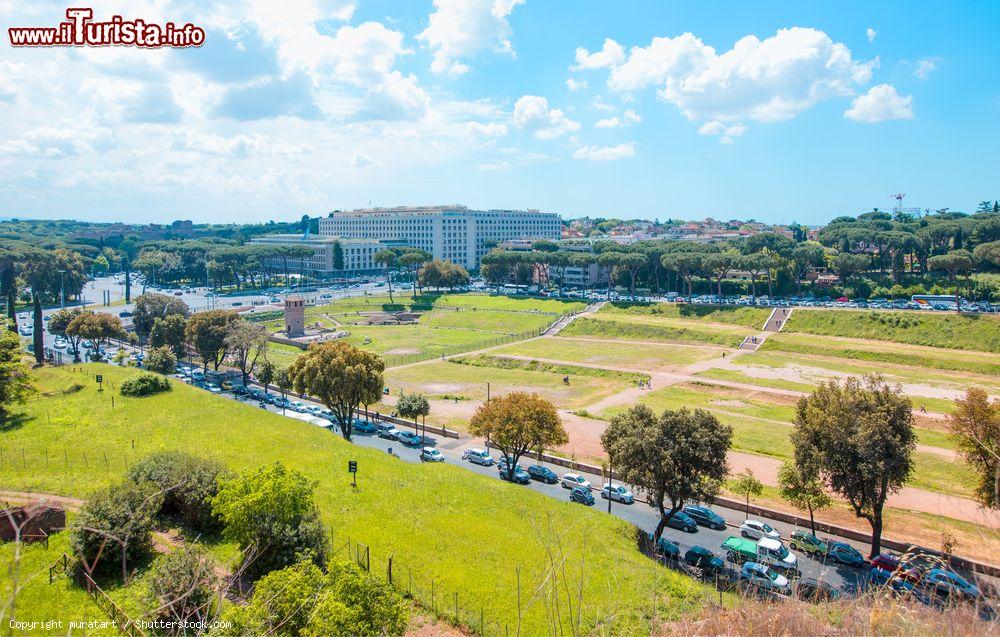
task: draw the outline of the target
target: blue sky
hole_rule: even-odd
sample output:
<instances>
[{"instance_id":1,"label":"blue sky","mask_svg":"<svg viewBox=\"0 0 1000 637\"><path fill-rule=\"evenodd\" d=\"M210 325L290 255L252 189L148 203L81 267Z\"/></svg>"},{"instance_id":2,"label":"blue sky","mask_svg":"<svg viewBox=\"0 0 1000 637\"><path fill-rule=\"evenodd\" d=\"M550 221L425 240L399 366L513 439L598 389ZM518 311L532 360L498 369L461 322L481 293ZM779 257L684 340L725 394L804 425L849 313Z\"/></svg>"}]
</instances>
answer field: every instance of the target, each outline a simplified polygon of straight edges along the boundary
<instances>
[{"instance_id":1,"label":"blue sky","mask_svg":"<svg viewBox=\"0 0 1000 637\"><path fill-rule=\"evenodd\" d=\"M996 155L1000 134L1000 2L625 2L513 0L304 0L295 4L256 0L205 3L194 0L114 0L92 4L96 16L197 23L209 32L205 47L180 51L125 48L13 49L6 40L0 50L0 215L161 222L181 218L215 222L279 219L368 205L463 203L473 207L538 208L563 214L653 218L752 217L763 221L821 223L834 216L893 206L889 194L905 192L907 206L972 210L980 199L1000 198ZM0 0L4 26L56 25L67 5Z\"/></svg>"}]
</instances>

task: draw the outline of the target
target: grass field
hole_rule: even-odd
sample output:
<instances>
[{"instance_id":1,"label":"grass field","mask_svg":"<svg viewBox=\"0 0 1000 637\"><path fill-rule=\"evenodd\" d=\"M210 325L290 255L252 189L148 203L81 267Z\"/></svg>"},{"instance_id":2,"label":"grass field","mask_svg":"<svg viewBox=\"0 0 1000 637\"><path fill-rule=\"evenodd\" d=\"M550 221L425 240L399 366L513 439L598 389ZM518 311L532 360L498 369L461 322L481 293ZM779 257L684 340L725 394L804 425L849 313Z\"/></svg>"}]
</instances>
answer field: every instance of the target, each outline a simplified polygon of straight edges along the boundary
<instances>
[{"instance_id":1,"label":"grass field","mask_svg":"<svg viewBox=\"0 0 1000 637\"><path fill-rule=\"evenodd\" d=\"M640 341L651 341L693 343L731 347L737 347L745 336L745 329L730 326L703 324L692 321L661 319L656 317L621 314L607 314L602 316L600 312L594 315L576 319L560 333L561 336Z\"/></svg>"},{"instance_id":2,"label":"grass field","mask_svg":"<svg viewBox=\"0 0 1000 637\"><path fill-rule=\"evenodd\" d=\"M558 408L571 410L578 409L635 384L632 380L614 374L596 375L587 369L585 374L577 375L567 371L535 371L517 368L509 369L493 366L466 365L448 361L440 361L386 370L386 383L392 394L397 395L400 391L425 393L428 397L460 395L470 400L485 401L489 382L491 395L495 396L514 391L535 392L553 402ZM569 385L564 384L563 378L567 373L571 377Z\"/></svg>"},{"instance_id":3,"label":"grass field","mask_svg":"<svg viewBox=\"0 0 1000 637\"><path fill-rule=\"evenodd\" d=\"M666 303L631 304L627 303L610 303L601 309L601 313L650 316L736 325L753 329L761 329L771 312L771 308L753 307L735 307Z\"/></svg>"},{"instance_id":4,"label":"grass field","mask_svg":"<svg viewBox=\"0 0 1000 637\"><path fill-rule=\"evenodd\" d=\"M584 632L649 633L649 615L654 608L660 617L680 614L705 601L706 589L638 554L630 525L613 517L446 465L409 465L372 449L350 445L326 430L213 396L179 383L168 394L142 399L111 399L121 381L136 372L103 365L84 365L76 369L42 369L38 373L40 393L0 437L5 452L0 472L4 488L50 492L82 497L120 477L127 463L155 450L178 449L218 459L236 470L279 461L318 482L315 499L338 544L350 538L370 546L374 571L383 573L388 555L393 554L395 574L412 574L416 591L423 596L433 579L439 602L459 591L461 603L482 611L490 624L517 623L516 566L520 568L524 634L549 633L546 600L554 583L559 589L583 581L582 598L573 600L582 610ZM352 490L345 466L349 458L359 463L358 487ZM47 578L33 581L26 601L48 593ZM92 374L103 373L106 391L98 393ZM555 573L547 573L550 549L560 565ZM467 373L468 367L449 365Z\"/></svg>"},{"instance_id":5,"label":"grass field","mask_svg":"<svg viewBox=\"0 0 1000 637\"><path fill-rule=\"evenodd\" d=\"M786 324L785 331L845 337L862 338L955 349L1000 353L1000 319L990 315L961 315L953 313L917 312L818 310L797 309Z\"/></svg>"},{"instance_id":6,"label":"grass field","mask_svg":"<svg viewBox=\"0 0 1000 637\"><path fill-rule=\"evenodd\" d=\"M718 350L688 346L621 343L608 347L595 347L594 343L578 339L558 337L547 337L518 343L494 350L494 354L499 355L503 354L543 358L611 367L624 367L654 371L670 371L697 362L719 356Z\"/></svg>"}]
</instances>

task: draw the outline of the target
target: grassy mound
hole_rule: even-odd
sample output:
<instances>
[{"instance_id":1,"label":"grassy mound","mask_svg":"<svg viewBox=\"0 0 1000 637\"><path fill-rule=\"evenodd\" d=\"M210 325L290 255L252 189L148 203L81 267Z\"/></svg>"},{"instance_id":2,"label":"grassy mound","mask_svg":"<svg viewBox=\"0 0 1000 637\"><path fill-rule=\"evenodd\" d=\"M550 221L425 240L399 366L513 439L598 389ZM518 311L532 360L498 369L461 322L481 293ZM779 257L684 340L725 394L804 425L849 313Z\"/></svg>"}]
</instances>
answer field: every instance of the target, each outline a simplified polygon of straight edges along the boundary
<instances>
[{"instance_id":1,"label":"grassy mound","mask_svg":"<svg viewBox=\"0 0 1000 637\"><path fill-rule=\"evenodd\" d=\"M92 363L74 368L43 368L36 371L40 393L22 409L25 417L19 427L0 433L2 488L41 491L83 497L117 479L136 459L156 450L176 449L215 459L238 471L278 460L319 482L315 498L337 547L348 539L369 545L373 571L385 575L388 557L393 555L393 573L404 588L410 579L417 598L429 606L432 587L439 607L454 603L454 593L469 617L483 613L488 626L508 625L513 633L518 622L517 568L520 572L523 635L550 633L553 618L570 633L567 592L571 589L574 612L581 608L583 632L603 631L618 634L649 634L649 616L682 616L705 602L706 588L652 562L637 552L633 527L613 516L450 466L408 464L374 449L351 445L326 430L176 383L173 391L142 399L112 398L114 391L98 392L92 375L103 373L106 387L117 387L135 371ZM358 487L352 489L346 461L358 461ZM82 391L63 396L61 389L83 383ZM554 618L553 595L558 595L561 613Z\"/></svg>"},{"instance_id":2,"label":"grassy mound","mask_svg":"<svg viewBox=\"0 0 1000 637\"><path fill-rule=\"evenodd\" d=\"M960 315L953 313L937 313L825 310L796 310L792 315L785 327L785 331L880 340L945 348L1000 353L1000 319L987 315Z\"/></svg>"},{"instance_id":3,"label":"grassy mound","mask_svg":"<svg viewBox=\"0 0 1000 637\"><path fill-rule=\"evenodd\" d=\"M461 357L449 359L449 362L480 367L490 367L504 369L517 369L558 374L568 376L586 376L598 378L612 378L622 380L632 384L650 379L649 374L604 369L567 364L559 364L533 360L500 356L479 355Z\"/></svg>"},{"instance_id":4,"label":"grassy mound","mask_svg":"<svg viewBox=\"0 0 1000 637\"><path fill-rule=\"evenodd\" d=\"M757 329L761 328L770 315L772 309L760 307L736 307L665 303L632 303L616 302L607 305L600 311L609 314L622 314L655 316L731 324Z\"/></svg>"},{"instance_id":5,"label":"grassy mound","mask_svg":"<svg viewBox=\"0 0 1000 637\"><path fill-rule=\"evenodd\" d=\"M629 322L605 319L578 318L559 334L563 336L572 336L595 337L607 339L660 341L667 342L694 342L733 347L738 347L744 337L734 333L718 332L664 324L656 324Z\"/></svg>"}]
</instances>

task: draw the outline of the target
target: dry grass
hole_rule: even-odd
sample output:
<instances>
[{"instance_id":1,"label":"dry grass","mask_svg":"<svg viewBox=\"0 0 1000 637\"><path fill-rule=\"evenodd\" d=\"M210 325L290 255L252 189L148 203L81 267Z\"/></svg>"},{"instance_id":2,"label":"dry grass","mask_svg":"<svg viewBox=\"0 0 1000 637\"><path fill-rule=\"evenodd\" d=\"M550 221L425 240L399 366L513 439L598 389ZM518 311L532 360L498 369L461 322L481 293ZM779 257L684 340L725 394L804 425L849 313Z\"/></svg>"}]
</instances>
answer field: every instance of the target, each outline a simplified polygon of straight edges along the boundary
<instances>
[{"instance_id":1,"label":"dry grass","mask_svg":"<svg viewBox=\"0 0 1000 637\"><path fill-rule=\"evenodd\" d=\"M767 602L738 598L735 605L728 607L705 607L699 617L662 624L655 635L680 637L734 635L749 637L810 636L898 636L902 637L991 636L1000 635L1000 623L982 621L972 607L960 606L942 611L911 602L905 602L878 595L818 604L794 600L782 602Z\"/></svg>"}]
</instances>

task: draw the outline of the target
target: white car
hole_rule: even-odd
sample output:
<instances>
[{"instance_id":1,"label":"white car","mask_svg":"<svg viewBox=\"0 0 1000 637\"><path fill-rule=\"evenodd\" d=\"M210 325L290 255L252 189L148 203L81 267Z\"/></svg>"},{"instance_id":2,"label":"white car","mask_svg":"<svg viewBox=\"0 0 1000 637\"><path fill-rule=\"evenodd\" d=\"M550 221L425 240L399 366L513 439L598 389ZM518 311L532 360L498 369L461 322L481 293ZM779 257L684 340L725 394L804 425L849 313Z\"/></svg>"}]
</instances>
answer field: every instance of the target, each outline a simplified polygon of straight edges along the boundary
<instances>
[{"instance_id":1,"label":"white car","mask_svg":"<svg viewBox=\"0 0 1000 637\"><path fill-rule=\"evenodd\" d=\"M223 390L219 386L213 383L207 383L203 388L211 393L216 394L221 394Z\"/></svg>"},{"instance_id":2,"label":"white car","mask_svg":"<svg viewBox=\"0 0 1000 637\"><path fill-rule=\"evenodd\" d=\"M602 498L626 504L633 504L635 500L633 493L623 485L615 485L605 484L600 493Z\"/></svg>"},{"instance_id":3,"label":"white car","mask_svg":"<svg viewBox=\"0 0 1000 637\"><path fill-rule=\"evenodd\" d=\"M776 540L780 540L780 532L763 521L748 519L740 526L740 532L743 537L756 540L759 540L765 537Z\"/></svg>"},{"instance_id":4,"label":"white car","mask_svg":"<svg viewBox=\"0 0 1000 637\"><path fill-rule=\"evenodd\" d=\"M591 483L582 476L575 473L567 473L562 476L561 483L562 487L568 489L572 489L575 487L582 487L588 490L592 488Z\"/></svg>"},{"instance_id":5,"label":"white car","mask_svg":"<svg viewBox=\"0 0 1000 637\"><path fill-rule=\"evenodd\" d=\"M487 450L481 449L466 449L462 455L462 459L470 462L471 463L489 467L494 464L494 459Z\"/></svg>"}]
</instances>

